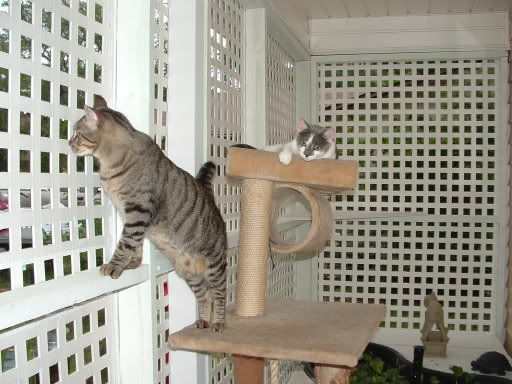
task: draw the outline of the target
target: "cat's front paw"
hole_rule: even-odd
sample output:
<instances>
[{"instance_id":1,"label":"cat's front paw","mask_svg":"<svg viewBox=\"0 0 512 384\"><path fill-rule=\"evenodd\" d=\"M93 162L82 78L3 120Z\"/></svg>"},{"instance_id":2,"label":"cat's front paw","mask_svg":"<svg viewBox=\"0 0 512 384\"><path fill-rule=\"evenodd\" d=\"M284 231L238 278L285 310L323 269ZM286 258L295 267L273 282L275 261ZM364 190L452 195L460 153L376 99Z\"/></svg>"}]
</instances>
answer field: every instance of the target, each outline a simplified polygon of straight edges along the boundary
<instances>
[{"instance_id":1,"label":"cat's front paw","mask_svg":"<svg viewBox=\"0 0 512 384\"><path fill-rule=\"evenodd\" d=\"M105 276L109 276L114 279L115 279L119 278L123 271L123 268L120 266L114 265L110 263L106 264L105 264L100 267L100 275Z\"/></svg>"},{"instance_id":2,"label":"cat's front paw","mask_svg":"<svg viewBox=\"0 0 512 384\"><path fill-rule=\"evenodd\" d=\"M292 154L289 152L282 152L279 154L279 158L280 162L286 165L287 165L291 162L292 158Z\"/></svg>"},{"instance_id":3,"label":"cat's front paw","mask_svg":"<svg viewBox=\"0 0 512 384\"><path fill-rule=\"evenodd\" d=\"M211 329L213 332L217 332L222 333L224 331L225 327L225 323L214 323L212 324L211 325Z\"/></svg>"},{"instance_id":4,"label":"cat's front paw","mask_svg":"<svg viewBox=\"0 0 512 384\"><path fill-rule=\"evenodd\" d=\"M202 319L198 319L195 324L196 324L196 327L200 329L209 328L210 324L206 321Z\"/></svg>"}]
</instances>

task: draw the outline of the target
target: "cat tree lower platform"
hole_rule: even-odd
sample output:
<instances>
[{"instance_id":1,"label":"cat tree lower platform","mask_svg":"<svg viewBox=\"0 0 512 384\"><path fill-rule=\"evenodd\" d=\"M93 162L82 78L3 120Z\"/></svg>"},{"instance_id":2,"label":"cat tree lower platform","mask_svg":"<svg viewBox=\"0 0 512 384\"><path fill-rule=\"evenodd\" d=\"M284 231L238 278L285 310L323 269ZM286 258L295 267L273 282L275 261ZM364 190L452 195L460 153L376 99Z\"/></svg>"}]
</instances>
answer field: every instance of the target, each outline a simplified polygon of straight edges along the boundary
<instances>
[{"instance_id":1,"label":"cat tree lower platform","mask_svg":"<svg viewBox=\"0 0 512 384\"><path fill-rule=\"evenodd\" d=\"M305 301L289 301L268 299L265 305L265 317L245 317L235 316L233 307L228 310L227 319L228 328L220 334L199 329L192 325L170 336L169 343L171 348L205 352L217 352L233 354L237 360L247 358L236 373L237 384L251 384L262 383L263 373L263 359L291 360L312 362L339 371L348 371L357 365L358 360L376 329L384 317L385 309L384 305L374 305L339 303L328 303ZM324 383L330 383L330 378Z\"/></svg>"},{"instance_id":2,"label":"cat tree lower platform","mask_svg":"<svg viewBox=\"0 0 512 384\"><path fill-rule=\"evenodd\" d=\"M333 225L332 208L323 193L331 194L354 189L357 184L358 169L355 161L324 159L307 162L295 155L289 165L280 164L277 153L237 148L229 148L226 170L228 176L242 180L239 254L237 274L236 301L234 307L229 310L224 333L216 333L190 326L170 336L169 343L172 348L196 351L229 353L234 356L235 384L263 384L263 369L264 359L280 359L315 362L316 384L348 384L350 373L384 315L386 309L381 305L266 300L269 250L285 254L320 250L331 237ZM281 205L292 194L300 196L311 219L310 229L302 241L292 244L281 243L276 223L283 209Z\"/></svg>"}]
</instances>

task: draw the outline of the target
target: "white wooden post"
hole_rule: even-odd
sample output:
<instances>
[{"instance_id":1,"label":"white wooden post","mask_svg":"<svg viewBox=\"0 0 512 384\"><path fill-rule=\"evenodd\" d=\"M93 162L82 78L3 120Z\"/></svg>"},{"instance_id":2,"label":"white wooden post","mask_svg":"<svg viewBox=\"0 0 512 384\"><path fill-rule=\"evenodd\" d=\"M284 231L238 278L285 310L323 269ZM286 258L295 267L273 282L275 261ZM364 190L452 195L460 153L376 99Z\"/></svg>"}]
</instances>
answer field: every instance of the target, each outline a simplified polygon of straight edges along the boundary
<instances>
[{"instance_id":1,"label":"white wooden post","mask_svg":"<svg viewBox=\"0 0 512 384\"><path fill-rule=\"evenodd\" d=\"M133 0L118 2L116 34L117 47L116 64L117 71L115 108L124 113L136 129L149 134L152 120L150 106L151 96L150 69L150 45L151 41L150 30L152 12L150 2ZM150 265L149 279L143 283L122 291L118 295L119 309L119 333L120 383L153 383L156 373L154 318L153 290L155 278L150 256L152 248L146 240L144 247L144 262Z\"/></svg>"},{"instance_id":2,"label":"white wooden post","mask_svg":"<svg viewBox=\"0 0 512 384\"><path fill-rule=\"evenodd\" d=\"M170 1L170 60L169 87L170 91L169 108L169 157L177 165L193 175L205 161L206 123L206 77L207 73L206 64L206 2L201 0L191 0L187 1ZM173 272L168 280L171 287L171 333L191 324L197 319L196 299L187 284ZM207 360L205 355L181 351L171 351L171 383L206 383Z\"/></svg>"}]
</instances>

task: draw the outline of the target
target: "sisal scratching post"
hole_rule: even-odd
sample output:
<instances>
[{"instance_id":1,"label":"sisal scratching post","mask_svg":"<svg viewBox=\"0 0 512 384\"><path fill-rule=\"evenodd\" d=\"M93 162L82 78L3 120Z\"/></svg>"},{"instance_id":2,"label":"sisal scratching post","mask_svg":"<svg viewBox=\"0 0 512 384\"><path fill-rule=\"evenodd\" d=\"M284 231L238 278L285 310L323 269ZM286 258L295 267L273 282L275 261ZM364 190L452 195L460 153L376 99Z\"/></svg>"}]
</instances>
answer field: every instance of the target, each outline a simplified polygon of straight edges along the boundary
<instances>
[{"instance_id":1,"label":"sisal scratching post","mask_svg":"<svg viewBox=\"0 0 512 384\"><path fill-rule=\"evenodd\" d=\"M235 311L236 315L244 317L258 317L264 314L268 267L269 245L271 205L273 182L267 180L245 179L242 184L239 253Z\"/></svg>"},{"instance_id":2,"label":"sisal scratching post","mask_svg":"<svg viewBox=\"0 0 512 384\"><path fill-rule=\"evenodd\" d=\"M337 366L321 365L319 364L315 366L315 384L350 384L350 376L352 369Z\"/></svg>"}]
</instances>

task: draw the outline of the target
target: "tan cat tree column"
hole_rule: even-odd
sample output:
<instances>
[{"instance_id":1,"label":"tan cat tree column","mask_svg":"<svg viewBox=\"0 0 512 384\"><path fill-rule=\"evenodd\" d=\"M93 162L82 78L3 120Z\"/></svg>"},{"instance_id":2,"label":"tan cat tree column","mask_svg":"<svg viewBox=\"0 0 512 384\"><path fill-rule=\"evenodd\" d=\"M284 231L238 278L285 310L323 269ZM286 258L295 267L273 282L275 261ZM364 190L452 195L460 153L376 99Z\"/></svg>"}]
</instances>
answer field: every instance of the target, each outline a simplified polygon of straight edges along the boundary
<instances>
[{"instance_id":1,"label":"tan cat tree column","mask_svg":"<svg viewBox=\"0 0 512 384\"><path fill-rule=\"evenodd\" d=\"M307 162L295 157L289 165L280 164L276 153L237 148L231 148L228 154L227 175L242 178L241 215L236 304L227 311L227 328L222 334L201 330L192 325L170 336L169 343L172 348L197 351L230 353L234 355L236 384L262 384L264 359L307 361L316 363L317 384L348 384L348 378L373 333L384 316L385 308L381 305L272 300L265 300L268 268L269 243L275 252L289 253L319 249L331 235L333 221L332 212L329 204L319 191L330 193L353 189L357 183L357 162L325 159ZM309 207L311 214L311 227L304 239L295 244L281 244L279 238L271 228L275 223L279 206L286 196L293 193L299 194Z\"/></svg>"}]
</instances>

